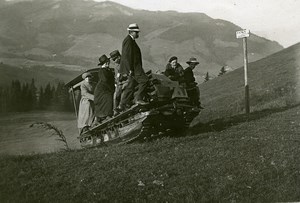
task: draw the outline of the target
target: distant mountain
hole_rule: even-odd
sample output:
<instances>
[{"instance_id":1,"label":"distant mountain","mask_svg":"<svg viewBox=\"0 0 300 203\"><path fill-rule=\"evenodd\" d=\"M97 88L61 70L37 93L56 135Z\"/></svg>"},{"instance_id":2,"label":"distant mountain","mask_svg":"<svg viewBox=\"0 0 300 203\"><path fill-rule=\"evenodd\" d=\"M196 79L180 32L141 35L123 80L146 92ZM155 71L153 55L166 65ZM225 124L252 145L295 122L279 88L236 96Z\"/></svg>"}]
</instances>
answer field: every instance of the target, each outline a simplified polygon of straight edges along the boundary
<instances>
[{"instance_id":1,"label":"distant mountain","mask_svg":"<svg viewBox=\"0 0 300 203\"><path fill-rule=\"evenodd\" d=\"M300 43L299 43L290 47L257 61L250 63L249 66L248 82L250 89L250 101L251 111L256 111L264 109L272 109L296 105L300 103ZM200 88L202 104L205 108L201 115L201 120L221 118L245 112L244 93L244 71L242 67L230 72L201 84Z\"/></svg>"},{"instance_id":2,"label":"distant mountain","mask_svg":"<svg viewBox=\"0 0 300 203\"><path fill-rule=\"evenodd\" d=\"M181 13L173 11L159 12L133 9L110 1L102 2L96 2L89 0L52 0L8 1L0 0L0 62L20 66L30 66L35 63L64 68L68 68L83 69L95 67L99 56L104 53L108 53L115 49L121 49L122 40L127 34L126 27L131 23L135 22L140 25L141 33L138 42L142 50L145 69L163 70L170 56L175 55L179 57L179 61L184 67L186 61L192 56L196 57L201 63L195 73L200 79L207 71L212 76L216 76L223 65L227 65L233 69L241 66L243 62L242 49L242 41L235 38L235 32L242 28L227 21L212 18L202 13ZM284 48L276 42L252 34L248 41L249 62L255 61Z\"/></svg>"},{"instance_id":3,"label":"distant mountain","mask_svg":"<svg viewBox=\"0 0 300 203\"><path fill-rule=\"evenodd\" d=\"M62 82L66 83L70 81L72 79L81 74L81 72L62 69L60 68L50 67L38 65L30 67L26 67L22 68L0 63L0 72L1 78L0 83L0 87L7 87L12 84L12 80L18 80L22 83L26 82L30 83L32 79L35 79L35 83L37 87L44 86L48 83L55 84L59 83L57 82Z\"/></svg>"}]
</instances>

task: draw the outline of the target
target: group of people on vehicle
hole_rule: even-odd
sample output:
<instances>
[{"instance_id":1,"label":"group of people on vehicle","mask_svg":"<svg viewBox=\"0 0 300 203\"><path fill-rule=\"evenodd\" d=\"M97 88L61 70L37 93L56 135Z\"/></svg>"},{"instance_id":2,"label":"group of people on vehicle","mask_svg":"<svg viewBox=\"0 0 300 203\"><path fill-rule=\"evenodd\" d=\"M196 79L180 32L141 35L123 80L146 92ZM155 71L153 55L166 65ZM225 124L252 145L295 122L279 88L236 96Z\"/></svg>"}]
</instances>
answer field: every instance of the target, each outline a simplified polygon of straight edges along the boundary
<instances>
[{"instance_id":1,"label":"group of people on vehicle","mask_svg":"<svg viewBox=\"0 0 300 203\"><path fill-rule=\"evenodd\" d=\"M201 108L200 101L199 102L200 97L200 93L194 76L193 70L199 63L195 57L192 57L186 62L189 66L185 69L178 63L178 59L176 56L172 56L169 60L169 62L166 66L166 68L164 74L172 80L174 81L178 81L180 85L184 86L186 88L188 96L189 97L192 104Z\"/></svg>"},{"instance_id":2,"label":"group of people on vehicle","mask_svg":"<svg viewBox=\"0 0 300 203\"><path fill-rule=\"evenodd\" d=\"M135 23L128 26L128 34L123 41L122 46L122 54L117 50L112 51L108 57L104 54L99 59L99 64L100 68L98 74L98 80L97 84L94 83L92 74L88 72L82 74L83 81L80 86L82 95L79 107L78 120L78 128L80 129L80 133L87 131L90 127L98 124L118 113L130 108L133 104L144 105L149 104L144 99L147 93L146 92L147 85L149 80L143 68L141 51L135 40L139 37L140 30L138 25ZM186 87L188 95L193 105L200 106L199 97L200 97L199 88L197 88L194 75L193 70L199 63L196 58L192 58L186 63L190 66L185 69L178 63L178 59L176 56L172 56L167 65L164 74L172 80L178 82Z\"/></svg>"}]
</instances>

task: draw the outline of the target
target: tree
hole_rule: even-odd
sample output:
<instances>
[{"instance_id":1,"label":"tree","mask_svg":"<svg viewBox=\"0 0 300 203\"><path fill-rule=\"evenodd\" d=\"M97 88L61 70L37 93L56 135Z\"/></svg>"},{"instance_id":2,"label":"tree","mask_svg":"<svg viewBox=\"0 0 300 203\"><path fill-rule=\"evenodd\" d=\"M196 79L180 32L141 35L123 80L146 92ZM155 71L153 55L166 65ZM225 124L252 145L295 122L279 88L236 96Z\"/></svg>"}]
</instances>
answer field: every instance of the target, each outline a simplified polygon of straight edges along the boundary
<instances>
[{"instance_id":1,"label":"tree","mask_svg":"<svg viewBox=\"0 0 300 203\"><path fill-rule=\"evenodd\" d=\"M72 110L72 104L70 100L70 96L67 88L65 88L65 84L63 82L59 82L57 85L57 86L54 93L53 103L52 105L55 110Z\"/></svg>"},{"instance_id":2,"label":"tree","mask_svg":"<svg viewBox=\"0 0 300 203\"><path fill-rule=\"evenodd\" d=\"M48 83L45 88L44 93L44 105L47 107L49 107L50 103L51 104L53 97L53 89L50 84L51 83Z\"/></svg>"},{"instance_id":3,"label":"tree","mask_svg":"<svg viewBox=\"0 0 300 203\"><path fill-rule=\"evenodd\" d=\"M11 94L11 87L0 87L0 112L7 112L12 111L12 107L13 108L11 101L12 103Z\"/></svg>"},{"instance_id":4,"label":"tree","mask_svg":"<svg viewBox=\"0 0 300 203\"><path fill-rule=\"evenodd\" d=\"M31 110L36 108L37 106L37 89L35 85L35 81L32 77L31 83L29 87L29 94L30 108Z\"/></svg>"},{"instance_id":5,"label":"tree","mask_svg":"<svg viewBox=\"0 0 300 203\"><path fill-rule=\"evenodd\" d=\"M9 102L10 106L9 111L20 111L22 109L21 94L21 84L19 80L14 81L13 79L12 84L10 89L10 93L11 97L8 99L10 100Z\"/></svg>"},{"instance_id":6,"label":"tree","mask_svg":"<svg viewBox=\"0 0 300 203\"><path fill-rule=\"evenodd\" d=\"M6 88L2 87L0 87L0 112L7 112L8 110L9 100L9 96L8 92L9 92Z\"/></svg>"},{"instance_id":7,"label":"tree","mask_svg":"<svg viewBox=\"0 0 300 203\"><path fill-rule=\"evenodd\" d=\"M28 111L37 109L50 110L69 111L73 110L73 106L71 98L67 88L63 82L59 82L56 86L52 86L49 82L46 87L40 86L38 91L36 87L34 79L32 79L30 84L28 83L22 83L18 80L13 80L10 86L6 87L0 87L0 112L9 112Z\"/></svg>"},{"instance_id":8,"label":"tree","mask_svg":"<svg viewBox=\"0 0 300 203\"><path fill-rule=\"evenodd\" d=\"M220 76L224 75L227 71L225 70L225 66L223 66L220 70L219 74L217 75Z\"/></svg>"},{"instance_id":9,"label":"tree","mask_svg":"<svg viewBox=\"0 0 300 203\"><path fill-rule=\"evenodd\" d=\"M39 95L38 98L38 107L39 109L43 109L44 107L45 100L44 95L44 90L42 86L41 85L38 95Z\"/></svg>"},{"instance_id":10,"label":"tree","mask_svg":"<svg viewBox=\"0 0 300 203\"><path fill-rule=\"evenodd\" d=\"M74 110L71 97L70 92L69 94L68 88L66 88L64 83L60 84L62 85L62 103L63 109L68 111L72 111Z\"/></svg>"},{"instance_id":11,"label":"tree","mask_svg":"<svg viewBox=\"0 0 300 203\"><path fill-rule=\"evenodd\" d=\"M20 105L20 110L23 111L29 110L30 106L30 101L29 96L30 98L28 85L27 83L23 83L21 87L21 93L20 100L18 102Z\"/></svg>"},{"instance_id":12,"label":"tree","mask_svg":"<svg viewBox=\"0 0 300 203\"><path fill-rule=\"evenodd\" d=\"M210 80L210 77L208 72L207 71L205 78L204 77L204 82L208 82L206 81Z\"/></svg>"}]
</instances>

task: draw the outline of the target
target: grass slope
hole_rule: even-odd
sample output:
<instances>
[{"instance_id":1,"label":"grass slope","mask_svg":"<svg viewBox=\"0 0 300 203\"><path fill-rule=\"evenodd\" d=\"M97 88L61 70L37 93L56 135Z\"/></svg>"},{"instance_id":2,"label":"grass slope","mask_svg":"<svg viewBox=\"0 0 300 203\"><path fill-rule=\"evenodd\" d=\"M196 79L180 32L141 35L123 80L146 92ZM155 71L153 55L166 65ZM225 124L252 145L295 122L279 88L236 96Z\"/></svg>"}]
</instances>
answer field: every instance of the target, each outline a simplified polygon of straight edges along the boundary
<instances>
[{"instance_id":1,"label":"grass slope","mask_svg":"<svg viewBox=\"0 0 300 203\"><path fill-rule=\"evenodd\" d=\"M126 202L161 202L165 201L192 202L267 202L300 201L300 173L299 169L300 161L297 155L300 153L300 116L299 95L300 43L256 62L249 64L249 78L252 114L248 117L239 114L243 111L243 70L239 69L200 85L202 102L205 108L198 119L198 123L191 128L191 136L176 138L168 138L148 143L127 145L85 150L77 150L48 154L17 156L1 155L0 160L0 199L5 202L17 202L21 201L30 202L38 201L45 202L90 202L107 201Z\"/></svg>"},{"instance_id":2,"label":"grass slope","mask_svg":"<svg viewBox=\"0 0 300 203\"><path fill-rule=\"evenodd\" d=\"M22 156L0 156L0 197L3 202L32 202L36 201L47 202L95 202L104 201L127 202L171 202L210 202L214 201L225 202L269 202L300 201L300 173L299 169L300 161L298 157L300 150L300 107L298 106L287 110L283 109L277 112L262 112L258 114L253 114L249 122L238 124L218 132L212 127L208 132L188 137L165 139L149 143L109 147L104 148L56 153L44 155ZM229 121L227 126L231 126Z\"/></svg>"},{"instance_id":3,"label":"grass slope","mask_svg":"<svg viewBox=\"0 0 300 203\"><path fill-rule=\"evenodd\" d=\"M295 45L257 61L249 64L248 77L248 82L250 89L250 101L251 111L258 111L264 109L278 108L296 104L300 102L300 43ZM243 67L235 70L222 76L201 84L200 86L201 98L202 103L205 108L201 114L200 119L202 122L227 116L235 115L244 112L244 72Z\"/></svg>"}]
</instances>

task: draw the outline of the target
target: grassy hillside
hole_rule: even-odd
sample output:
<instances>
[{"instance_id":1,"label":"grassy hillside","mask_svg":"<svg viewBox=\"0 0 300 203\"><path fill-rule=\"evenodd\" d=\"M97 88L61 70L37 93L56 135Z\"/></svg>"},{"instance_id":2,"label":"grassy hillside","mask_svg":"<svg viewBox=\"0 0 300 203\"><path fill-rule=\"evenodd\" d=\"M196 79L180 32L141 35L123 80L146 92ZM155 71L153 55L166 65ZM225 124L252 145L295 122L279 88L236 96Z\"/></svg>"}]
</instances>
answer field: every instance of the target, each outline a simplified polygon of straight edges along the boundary
<instances>
[{"instance_id":1,"label":"grassy hillside","mask_svg":"<svg viewBox=\"0 0 300 203\"><path fill-rule=\"evenodd\" d=\"M300 43L295 45L257 61L249 64L248 81L250 89L250 101L251 111L258 111L262 109L268 109L277 108L294 105L300 103ZM227 116L235 115L244 112L244 72L243 67L238 69L200 85L201 99L202 103L205 108L201 114L200 119L202 122Z\"/></svg>"},{"instance_id":2,"label":"grassy hillside","mask_svg":"<svg viewBox=\"0 0 300 203\"><path fill-rule=\"evenodd\" d=\"M300 181L299 164L300 142L299 138L300 126L300 106L289 109L282 109L276 113L269 111L254 114L248 122L232 126L228 123L228 128L218 132L212 128L207 132L188 137L165 139L149 143L118 146L86 150L81 150L40 155L24 156L0 156L0 197L3 202L97 202L101 201L124 202L245 202L294 202L300 200Z\"/></svg>"},{"instance_id":3,"label":"grassy hillside","mask_svg":"<svg viewBox=\"0 0 300 203\"><path fill-rule=\"evenodd\" d=\"M25 114L9 114L0 116L0 148L2 149L0 159L0 200L4 202L97 202L102 201L125 202L294 202L300 200L300 174L299 170L300 136L300 43L265 58L249 64L249 75L251 114L247 116L243 115L244 107L243 67L200 85L202 104L205 108L190 129L189 136L177 138L166 138L152 142L79 150L74 139L77 135L76 122L69 114L62 114L38 112ZM2 154L15 154L16 150L27 153L32 150L38 152L50 152L54 149L59 150L62 146L50 137L49 132L41 128L28 128L36 120L50 122L65 132L73 149L68 151L42 154L15 156ZM68 77L62 69L61 77ZM224 43L217 40L218 45ZM17 74L23 73L21 68Z\"/></svg>"}]
</instances>

